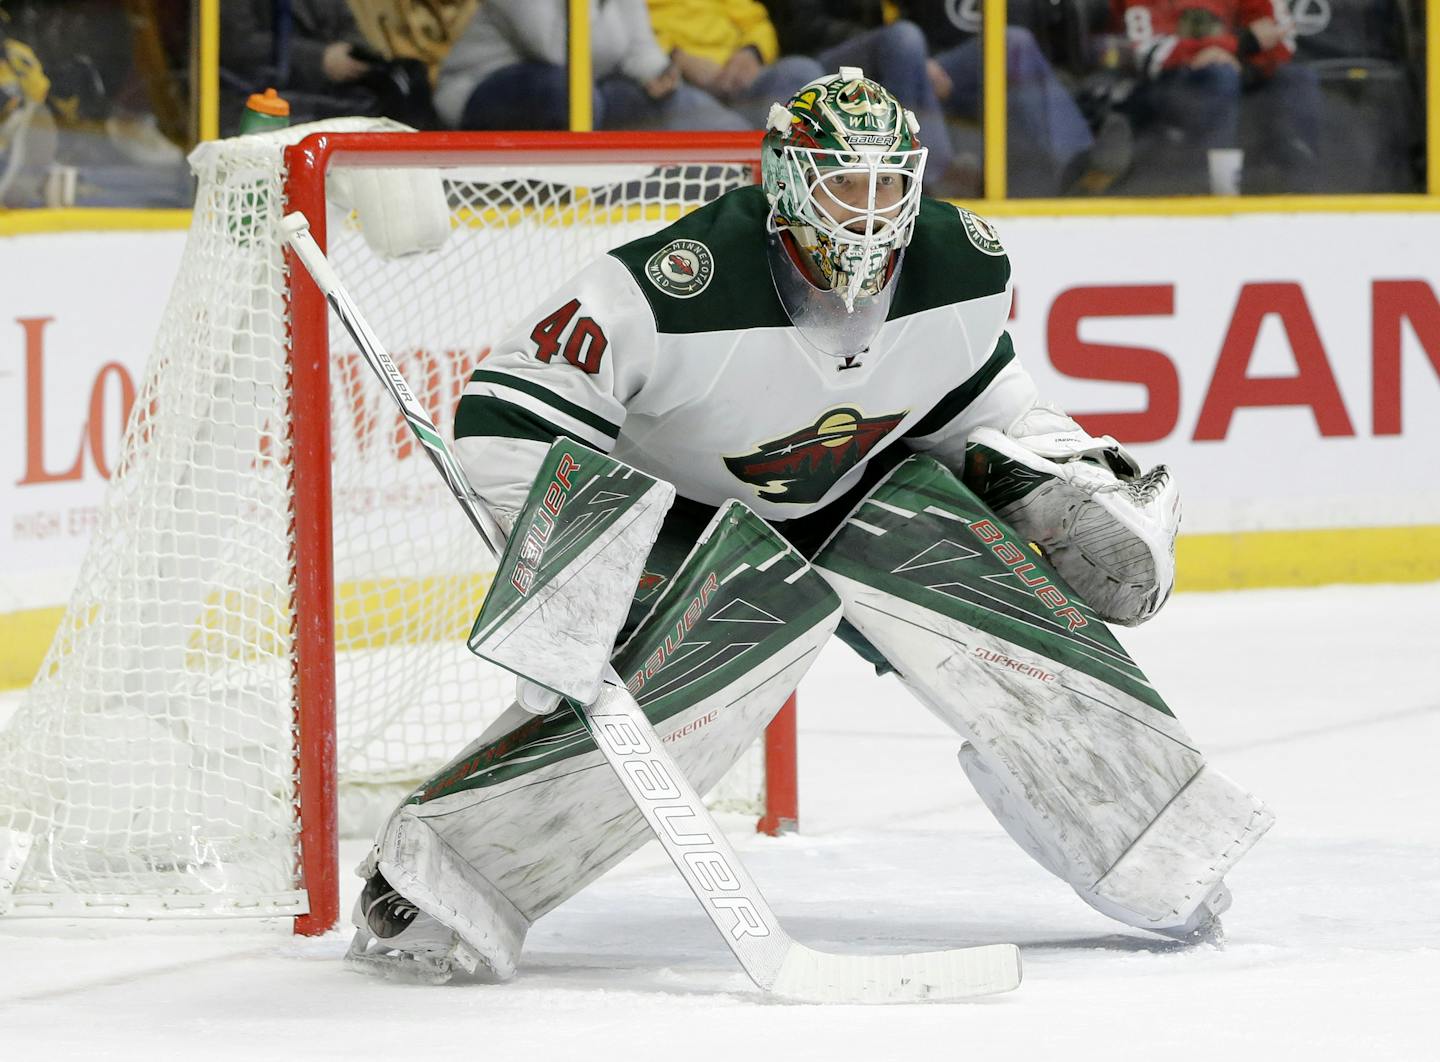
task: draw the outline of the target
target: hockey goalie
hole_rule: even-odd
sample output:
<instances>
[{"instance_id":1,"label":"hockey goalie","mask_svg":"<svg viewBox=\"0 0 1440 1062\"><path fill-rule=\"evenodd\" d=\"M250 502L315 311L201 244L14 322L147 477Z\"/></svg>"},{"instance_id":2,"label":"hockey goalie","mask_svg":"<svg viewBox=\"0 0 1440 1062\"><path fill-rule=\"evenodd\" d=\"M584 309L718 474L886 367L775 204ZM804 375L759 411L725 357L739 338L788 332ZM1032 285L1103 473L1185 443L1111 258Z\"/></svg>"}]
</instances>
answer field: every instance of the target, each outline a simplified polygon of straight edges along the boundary
<instances>
[{"instance_id":1,"label":"hockey goalie","mask_svg":"<svg viewBox=\"0 0 1440 1062\"><path fill-rule=\"evenodd\" d=\"M586 264L477 367L457 407L454 448L473 486L512 537L553 558L632 498L627 469L676 493L625 585L610 586L624 621L613 644L612 664L697 790L713 785L767 724L832 632L901 684L959 735L959 767L1016 843L1090 905L1124 924L1186 940L1213 940L1230 899L1223 878L1273 822L1265 805L1212 767L1106 624L1136 625L1155 616L1171 592L1179 503L1175 480L1163 465L1144 472L1116 439L1092 436L1038 395L1005 330L1011 306L1011 266L995 229L976 214L920 195L926 156L915 117L859 69L843 68L772 108L762 148L762 185L734 190L663 229ZM569 711L522 680L513 706L395 811L365 863L351 961L446 980L458 969L502 980L514 972L529 926L640 846L646 826ZM582 492L569 471L609 469ZM567 624L584 626L586 602L570 601ZM565 498L566 534L554 531Z\"/></svg>"}]
</instances>

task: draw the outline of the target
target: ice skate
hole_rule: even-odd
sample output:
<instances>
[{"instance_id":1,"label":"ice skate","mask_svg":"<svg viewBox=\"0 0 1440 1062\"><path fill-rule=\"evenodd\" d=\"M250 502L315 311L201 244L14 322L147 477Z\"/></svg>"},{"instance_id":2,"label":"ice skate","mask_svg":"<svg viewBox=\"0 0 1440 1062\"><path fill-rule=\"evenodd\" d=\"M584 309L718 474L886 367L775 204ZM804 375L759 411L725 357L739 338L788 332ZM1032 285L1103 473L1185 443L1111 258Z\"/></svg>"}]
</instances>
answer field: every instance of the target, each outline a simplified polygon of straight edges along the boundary
<instances>
[{"instance_id":1,"label":"ice skate","mask_svg":"<svg viewBox=\"0 0 1440 1062\"><path fill-rule=\"evenodd\" d=\"M480 966L478 958L451 929L432 916L420 910L394 889L376 869L368 879L352 915L356 931L344 960L351 968L435 984L447 983L458 970L473 974Z\"/></svg>"}]
</instances>

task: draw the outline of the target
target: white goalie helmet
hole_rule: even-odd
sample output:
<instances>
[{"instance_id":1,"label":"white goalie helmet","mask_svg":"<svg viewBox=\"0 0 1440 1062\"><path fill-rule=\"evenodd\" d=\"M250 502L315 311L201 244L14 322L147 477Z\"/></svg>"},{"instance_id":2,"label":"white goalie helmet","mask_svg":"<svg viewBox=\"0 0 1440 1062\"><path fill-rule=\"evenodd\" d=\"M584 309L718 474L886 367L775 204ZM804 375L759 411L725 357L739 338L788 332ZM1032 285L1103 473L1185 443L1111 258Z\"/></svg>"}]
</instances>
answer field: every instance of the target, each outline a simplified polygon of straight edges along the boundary
<instances>
[{"instance_id":1,"label":"white goalie helmet","mask_svg":"<svg viewBox=\"0 0 1440 1062\"><path fill-rule=\"evenodd\" d=\"M771 230L788 232L797 250L813 263L812 278L838 294L848 313L854 313L857 299L878 294L894 272L894 253L908 244L920 207L921 183L927 151L918 140L918 121L889 91L854 67L842 67L839 72L810 82L785 104L772 106L762 151L762 182L771 207Z\"/></svg>"}]
</instances>

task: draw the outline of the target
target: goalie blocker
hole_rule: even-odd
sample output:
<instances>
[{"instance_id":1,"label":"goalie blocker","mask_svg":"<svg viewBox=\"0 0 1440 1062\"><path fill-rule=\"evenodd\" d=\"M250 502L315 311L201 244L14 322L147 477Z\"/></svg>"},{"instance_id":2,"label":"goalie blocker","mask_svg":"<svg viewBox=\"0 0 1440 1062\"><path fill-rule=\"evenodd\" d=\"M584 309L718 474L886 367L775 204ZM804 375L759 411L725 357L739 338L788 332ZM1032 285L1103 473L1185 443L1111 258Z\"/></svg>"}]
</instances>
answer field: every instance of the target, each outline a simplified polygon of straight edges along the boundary
<instances>
[{"instance_id":1,"label":"goalie blocker","mask_svg":"<svg viewBox=\"0 0 1440 1062\"><path fill-rule=\"evenodd\" d=\"M1167 599L1174 583L1174 540L1180 521L1179 492L1167 467L1161 464L1142 474L1133 457L1110 436L1090 437L1069 416L1043 404L1030 409L1005 432L982 427L971 434L965 456L964 481L1009 525L1039 547L1069 585L1106 621L1135 626L1155 615Z\"/></svg>"}]
</instances>

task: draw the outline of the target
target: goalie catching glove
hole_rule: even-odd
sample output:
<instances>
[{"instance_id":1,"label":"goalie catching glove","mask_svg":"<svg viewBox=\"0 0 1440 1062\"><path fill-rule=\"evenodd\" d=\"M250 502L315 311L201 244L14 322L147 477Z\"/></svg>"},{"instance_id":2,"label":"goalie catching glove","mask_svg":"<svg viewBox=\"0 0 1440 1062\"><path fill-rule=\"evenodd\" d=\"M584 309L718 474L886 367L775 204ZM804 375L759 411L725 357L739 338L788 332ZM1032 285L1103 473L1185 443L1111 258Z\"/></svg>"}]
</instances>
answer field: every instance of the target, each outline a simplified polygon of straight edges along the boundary
<instances>
[{"instance_id":1,"label":"goalie catching glove","mask_svg":"<svg viewBox=\"0 0 1440 1062\"><path fill-rule=\"evenodd\" d=\"M1137 461L1110 436L1090 437L1075 421L1050 405L1030 408L1004 432L982 427L969 436L964 479L998 515L1042 549L1061 576L1104 620L1134 626L1153 616L1167 600L1174 584L1174 541L1180 521L1179 491L1167 467L1160 464L1142 475Z\"/></svg>"}]
</instances>

